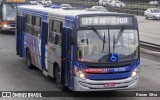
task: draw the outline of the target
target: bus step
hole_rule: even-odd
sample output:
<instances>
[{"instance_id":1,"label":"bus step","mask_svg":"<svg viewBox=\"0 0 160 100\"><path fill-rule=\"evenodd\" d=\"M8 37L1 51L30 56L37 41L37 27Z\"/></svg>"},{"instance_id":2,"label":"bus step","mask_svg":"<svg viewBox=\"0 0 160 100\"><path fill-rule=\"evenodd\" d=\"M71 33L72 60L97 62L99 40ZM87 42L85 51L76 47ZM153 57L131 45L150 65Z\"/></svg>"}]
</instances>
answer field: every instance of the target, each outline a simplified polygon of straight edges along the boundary
<instances>
[{"instance_id":1,"label":"bus step","mask_svg":"<svg viewBox=\"0 0 160 100\"><path fill-rule=\"evenodd\" d=\"M42 70L43 75L48 76L48 72L46 70Z\"/></svg>"}]
</instances>

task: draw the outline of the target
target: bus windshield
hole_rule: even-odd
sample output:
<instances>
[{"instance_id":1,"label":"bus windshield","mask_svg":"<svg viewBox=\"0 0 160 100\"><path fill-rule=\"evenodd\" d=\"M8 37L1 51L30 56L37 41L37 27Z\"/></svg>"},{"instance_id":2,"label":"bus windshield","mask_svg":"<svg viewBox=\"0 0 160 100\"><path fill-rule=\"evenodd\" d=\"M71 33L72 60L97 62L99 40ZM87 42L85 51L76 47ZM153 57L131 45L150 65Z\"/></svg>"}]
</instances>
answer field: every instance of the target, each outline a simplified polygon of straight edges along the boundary
<instances>
[{"instance_id":1,"label":"bus windshield","mask_svg":"<svg viewBox=\"0 0 160 100\"><path fill-rule=\"evenodd\" d=\"M100 29L96 30L79 30L77 34L77 60L80 61L85 62L104 63L108 63L110 62L109 58L111 53L117 53L118 55L118 62L129 61L137 59L138 49L138 34L137 30L129 29Z\"/></svg>"},{"instance_id":2,"label":"bus windshield","mask_svg":"<svg viewBox=\"0 0 160 100\"><path fill-rule=\"evenodd\" d=\"M17 8L18 4L13 4L9 3L7 4L3 4L3 9L2 7L3 11L2 9L3 13L3 20L8 21L15 21L16 15L16 6Z\"/></svg>"}]
</instances>

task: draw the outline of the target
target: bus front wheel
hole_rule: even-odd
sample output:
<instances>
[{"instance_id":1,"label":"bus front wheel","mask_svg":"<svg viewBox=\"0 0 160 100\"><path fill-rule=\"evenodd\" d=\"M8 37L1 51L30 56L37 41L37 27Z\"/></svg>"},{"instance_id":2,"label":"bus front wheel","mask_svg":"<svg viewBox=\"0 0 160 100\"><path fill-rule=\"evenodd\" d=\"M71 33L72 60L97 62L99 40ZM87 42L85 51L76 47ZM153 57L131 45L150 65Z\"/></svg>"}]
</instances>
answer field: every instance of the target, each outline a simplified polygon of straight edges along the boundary
<instances>
[{"instance_id":1,"label":"bus front wheel","mask_svg":"<svg viewBox=\"0 0 160 100\"><path fill-rule=\"evenodd\" d=\"M31 55L29 50L27 50L26 57L27 67L31 69L34 68L34 67L31 62Z\"/></svg>"},{"instance_id":2,"label":"bus front wheel","mask_svg":"<svg viewBox=\"0 0 160 100\"><path fill-rule=\"evenodd\" d=\"M56 68L55 73L56 84L59 89L63 91L67 88L65 86L61 84L61 76L60 67L56 66L55 70Z\"/></svg>"}]
</instances>

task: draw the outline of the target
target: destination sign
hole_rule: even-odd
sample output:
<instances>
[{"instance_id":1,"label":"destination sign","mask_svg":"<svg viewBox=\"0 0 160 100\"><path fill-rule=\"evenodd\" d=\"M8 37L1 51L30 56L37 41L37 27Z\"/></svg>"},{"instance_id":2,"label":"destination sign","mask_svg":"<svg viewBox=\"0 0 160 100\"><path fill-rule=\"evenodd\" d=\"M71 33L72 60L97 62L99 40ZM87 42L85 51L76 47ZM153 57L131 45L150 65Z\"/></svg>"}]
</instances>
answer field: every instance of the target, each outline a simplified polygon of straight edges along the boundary
<instances>
[{"instance_id":1,"label":"destination sign","mask_svg":"<svg viewBox=\"0 0 160 100\"><path fill-rule=\"evenodd\" d=\"M27 1L25 0L4 0L4 2L9 3L25 3Z\"/></svg>"},{"instance_id":2,"label":"destination sign","mask_svg":"<svg viewBox=\"0 0 160 100\"><path fill-rule=\"evenodd\" d=\"M82 17L80 20L80 27L89 26L101 26L108 25L106 26L111 25L132 25L133 24L132 19L132 17L126 17L112 16L100 16L98 17Z\"/></svg>"}]
</instances>

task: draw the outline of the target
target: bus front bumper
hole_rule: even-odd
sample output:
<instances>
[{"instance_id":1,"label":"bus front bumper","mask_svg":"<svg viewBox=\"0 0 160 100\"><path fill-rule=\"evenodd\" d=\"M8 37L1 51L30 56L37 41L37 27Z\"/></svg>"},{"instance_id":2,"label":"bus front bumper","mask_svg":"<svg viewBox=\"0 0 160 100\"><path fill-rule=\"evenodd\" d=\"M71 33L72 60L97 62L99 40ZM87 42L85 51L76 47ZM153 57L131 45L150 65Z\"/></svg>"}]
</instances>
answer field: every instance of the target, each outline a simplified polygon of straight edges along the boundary
<instances>
[{"instance_id":1,"label":"bus front bumper","mask_svg":"<svg viewBox=\"0 0 160 100\"><path fill-rule=\"evenodd\" d=\"M139 76L140 75L135 76L134 78L130 77L125 79L115 80L97 80L83 79L78 78L80 77L75 76L74 79L74 91L101 91L114 90L133 89L137 87L138 86ZM106 84L109 83L113 83L116 85L109 87L105 87L105 83Z\"/></svg>"}]
</instances>

